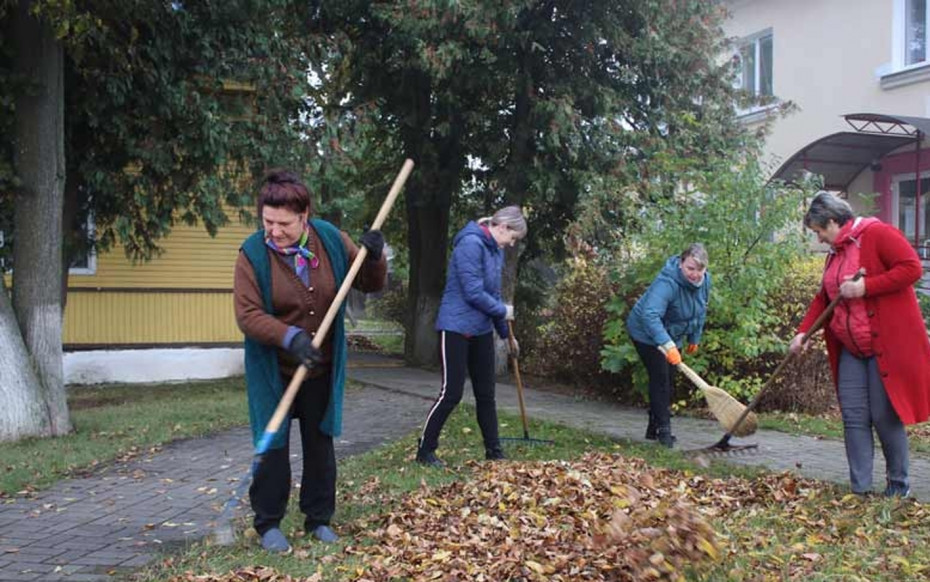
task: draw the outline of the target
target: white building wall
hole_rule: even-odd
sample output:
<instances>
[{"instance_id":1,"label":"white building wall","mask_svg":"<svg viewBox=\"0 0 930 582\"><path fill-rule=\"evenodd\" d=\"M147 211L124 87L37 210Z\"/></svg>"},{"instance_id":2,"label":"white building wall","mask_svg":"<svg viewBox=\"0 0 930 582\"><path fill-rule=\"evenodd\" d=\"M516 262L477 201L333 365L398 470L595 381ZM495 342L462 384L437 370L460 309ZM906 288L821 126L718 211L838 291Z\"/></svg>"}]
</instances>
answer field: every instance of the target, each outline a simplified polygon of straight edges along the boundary
<instances>
[{"instance_id":1,"label":"white building wall","mask_svg":"<svg viewBox=\"0 0 930 582\"><path fill-rule=\"evenodd\" d=\"M778 165L811 141L835 132L852 130L840 115L861 112L930 117L930 81L921 81L892 88L882 88L879 72L892 72L894 8L896 0L733 0L727 2L731 15L724 28L729 37L745 37L770 28L773 34L773 82L775 95L782 100L794 102L800 110L776 122L766 144L766 154Z\"/></svg>"}]
</instances>

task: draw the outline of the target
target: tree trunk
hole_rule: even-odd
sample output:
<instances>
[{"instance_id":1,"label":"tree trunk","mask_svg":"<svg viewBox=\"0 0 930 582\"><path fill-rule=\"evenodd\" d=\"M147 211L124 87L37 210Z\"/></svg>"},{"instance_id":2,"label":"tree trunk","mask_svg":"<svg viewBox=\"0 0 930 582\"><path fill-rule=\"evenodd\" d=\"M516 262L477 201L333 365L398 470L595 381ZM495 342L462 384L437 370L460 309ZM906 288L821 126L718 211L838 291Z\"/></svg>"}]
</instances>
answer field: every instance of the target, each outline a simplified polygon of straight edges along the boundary
<instances>
[{"instance_id":1,"label":"tree trunk","mask_svg":"<svg viewBox=\"0 0 930 582\"><path fill-rule=\"evenodd\" d=\"M40 404L47 414L47 423L52 436L65 434L71 431L63 375L61 289L62 253L62 222L65 174L63 107L64 93L62 48L49 28L30 14L31 0L20 0L14 19L14 71L32 80L33 86L29 92L17 96L14 144L14 165L22 184L16 195L14 218L15 239L13 253L14 270L13 291L13 307L22 337L36 369ZM22 398L36 397L34 391Z\"/></svg>"},{"instance_id":2,"label":"tree trunk","mask_svg":"<svg viewBox=\"0 0 930 582\"><path fill-rule=\"evenodd\" d=\"M0 402L4 402L0 409L0 441L16 440L32 436L49 436L50 431L39 388L40 384L35 374L27 349L23 342L2 277L0 275Z\"/></svg>"},{"instance_id":3,"label":"tree trunk","mask_svg":"<svg viewBox=\"0 0 930 582\"><path fill-rule=\"evenodd\" d=\"M448 235L449 209L437 206L419 206L414 203L415 196L410 195L407 200L409 259L409 279L407 332L405 338L405 357L411 364L433 366L438 362L438 335L434 328L436 316L443 291Z\"/></svg>"},{"instance_id":4,"label":"tree trunk","mask_svg":"<svg viewBox=\"0 0 930 582\"><path fill-rule=\"evenodd\" d=\"M530 185L527 169L533 167L535 152L531 113L533 90L530 55L529 49L524 46L519 55L520 70L516 85L514 116L506 174L507 191L506 196L507 205L522 205ZM514 304L519 258L519 248L507 248L505 254L501 290L502 296L505 302ZM496 373L500 375L506 373L508 366L508 349L505 341L497 341L496 346ZM522 331L519 325L519 313L515 312L514 328L517 338Z\"/></svg>"}]
</instances>

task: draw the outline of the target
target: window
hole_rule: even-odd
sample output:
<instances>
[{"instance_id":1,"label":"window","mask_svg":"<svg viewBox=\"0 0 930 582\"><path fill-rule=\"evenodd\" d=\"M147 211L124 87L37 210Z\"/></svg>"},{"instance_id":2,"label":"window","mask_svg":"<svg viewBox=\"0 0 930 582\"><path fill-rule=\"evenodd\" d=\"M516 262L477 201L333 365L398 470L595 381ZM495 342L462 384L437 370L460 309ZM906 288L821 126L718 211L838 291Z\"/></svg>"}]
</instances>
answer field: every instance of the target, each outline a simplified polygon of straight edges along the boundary
<instances>
[{"instance_id":1,"label":"window","mask_svg":"<svg viewBox=\"0 0 930 582\"><path fill-rule=\"evenodd\" d=\"M773 96L773 36L770 30L743 40L735 56L738 68L737 87L745 90L756 96Z\"/></svg>"},{"instance_id":2,"label":"window","mask_svg":"<svg viewBox=\"0 0 930 582\"><path fill-rule=\"evenodd\" d=\"M893 216L897 226L912 244L918 239L922 245L928 244L928 224L930 224L930 205L928 201L930 197L930 176L921 176L921 192L919 214L916 203L916 180L911 178L897 177L895 179ZM916 237L917 221L918 215L920 222L920 235Z\"/></svg>"},{"instance_id":3,"label":"window","mask_svg":"<svg viewBox=\"0 0 930 582\"><path fill-rule=\"evenodd\" d=\"M95 226L92 218L88 218L84 230L85 235L81 243L81 247L69 266L69 275L92 275L96 273L96 254L93 248L91 237L95 231ZM13 267L12 262L12 250L4 230L0 229L0 274L11 272Z\"/></svg>"},{"instance_id":4,"label":"window","mask_svg":"<svg viewBox=\"0 0 930 582\"><path fill-rule=\"evenodd\" d=\"M926 0L905 0L904 15L904 65L908 66L922 63L927 61L927 44L926 40L927 22L927 11Z\"/></svg>"},{"instance_id":5,"label":"window","mask_svg":"<svg viewBox=\"0 0 930 582\"><path fill-rule=\"evenodd\" d=\"M95 224L92 216L88 216L87 220L84 224L83 235L82 240L79 242L80 248L76 249L75 254L69 266L69 274L74 275L94 275L96 272L96 254L93 248L93 243L95 232Z\"/></svg>"}]
</instances>

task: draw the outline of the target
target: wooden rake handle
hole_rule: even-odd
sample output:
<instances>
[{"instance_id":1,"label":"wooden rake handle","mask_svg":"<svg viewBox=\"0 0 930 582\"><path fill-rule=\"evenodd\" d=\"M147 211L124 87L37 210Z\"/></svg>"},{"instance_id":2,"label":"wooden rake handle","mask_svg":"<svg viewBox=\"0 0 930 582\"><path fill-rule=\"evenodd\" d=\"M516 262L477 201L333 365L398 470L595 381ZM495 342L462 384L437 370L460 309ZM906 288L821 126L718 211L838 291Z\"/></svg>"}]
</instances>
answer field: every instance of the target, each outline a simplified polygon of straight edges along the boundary
<instances>
[{"instance_id":1,"label":"wooden rake handle","mask_svg":"<svg viewBox=\"0 0 930 582\"><path fill-rule=\"evenodd\" d=\"M731 431L724 436L724 441L728 440L729 435L736 431L740 426L744 420L755 407L759 401L778 377L783 369L795 358L796 353L789 351L776 368L770 375L766 382L747 406L739 418L735 422ZM802 346L807 343L812 335L819 331L826 321L831 315L836 306L843 299L842 295L838 293L830 302L824 310L815 320L811 326L802 338L801 342ZM865 273L864 269L860 268L853 277L851 281L858 281Z\"/></svg>"},{"instance_id":2,"label":"wooden rake handle","mask_svg":"<svg viewBox=\"0 0 930 582\"><path fill-rule=\"evenodd\" d=\"M311 343L314 348L319 349L323 342L331 326L363 263L367 257L368 251L366 247L361 246L332 303L326 313ZM265 430L265 437L273 436L281 426L308 371L307 367L302 363L298 368L289 384ZM393 205L414 167L414 161L406 159L378 213L371 226L371 230L380 230Z\"/></svg>"},{"instance_id":3,"label":"wooden rake handle","mask_svg":"<svg viewBox=\"0 0 930 582\"><path fill-rule=\"evenodd\" d=\"M513 321L508 320L507 324L509 332L508 343L510 347L510 355L513 365L513 369L518 391L518 401L520 409L522 425L525 439L529 438L527 417L526 416L522 381L519 369L518 358L515 354L515 338L514 334Z\"/></svg>"}]
</instances>

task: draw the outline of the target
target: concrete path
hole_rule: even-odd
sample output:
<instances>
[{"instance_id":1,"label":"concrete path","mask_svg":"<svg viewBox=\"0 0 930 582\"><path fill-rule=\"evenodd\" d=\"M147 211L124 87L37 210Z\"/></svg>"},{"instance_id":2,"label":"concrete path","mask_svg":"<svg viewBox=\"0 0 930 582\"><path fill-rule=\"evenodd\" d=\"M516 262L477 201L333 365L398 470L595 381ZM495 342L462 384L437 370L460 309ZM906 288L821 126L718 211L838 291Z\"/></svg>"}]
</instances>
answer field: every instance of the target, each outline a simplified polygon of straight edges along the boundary
<instances>
[{"instance_id":1,"label":"concrete path","mask_svg":"<svg viewBox=\"0 0 930 582\"><path fill-rule=\"evenodd\" d=\"M210 534L221 507L247 470L252 451L249 430L243 427L206 438L174 442L156 454L105 467L87 476L65 480L31 498L17 498L0 503L0 582L45 580L97 581L125 579L129 573L156 558L165 549L181 546ZM345 432L336 447L338 457L356 454L402 436L420 427L439 388L439 373L407 368L395 359L352 354L348 376L367 387L348 391L344 413ZM732 458L733 463L760 464L775 470L795 470L806 476L846 483L848 478L843 443L762 430L746 442L759 443L759 454ZM631 440L642 439L646 411L534 390L528 385L525 392L528 415ZM714 421L675 418L672 426L683 449L710 445L720 438L721 430ZM911 462L913 491L920 499L930 499L930 460L915 456ZM504 411L519 412L515 387L498 383L498 407ZM876 489L884 483L881 454L876 452ZM296 453L293 459L296 478L300 471ZM299 452L299 443L293 442L292 451ZM465 399L473 402L468 387Z\"/></svg>"}]
</instances>

